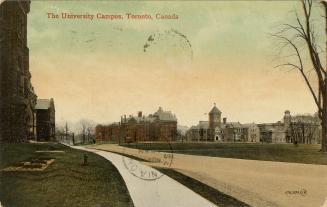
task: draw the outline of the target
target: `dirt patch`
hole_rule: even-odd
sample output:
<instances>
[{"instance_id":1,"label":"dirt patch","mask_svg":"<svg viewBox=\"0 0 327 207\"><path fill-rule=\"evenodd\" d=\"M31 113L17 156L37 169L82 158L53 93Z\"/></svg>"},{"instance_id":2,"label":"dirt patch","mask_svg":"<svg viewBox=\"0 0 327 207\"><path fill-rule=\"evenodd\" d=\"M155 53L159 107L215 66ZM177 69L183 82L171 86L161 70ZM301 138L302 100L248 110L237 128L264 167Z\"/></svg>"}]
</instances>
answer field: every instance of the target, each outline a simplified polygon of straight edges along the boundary
<instances>
[{"instance_id":1,"label":"dirt patch","mask_svg":"<svg viewBox=\"0 0 327 207\"><path fill-rule=\"evenodd\" d=\"M23 161L15 164L4 169L1 171L12 172L31 171L42 171L44 170L51 164L56 160L54 159L32 159L28 161Z\"/></svg>"}]
</instances>

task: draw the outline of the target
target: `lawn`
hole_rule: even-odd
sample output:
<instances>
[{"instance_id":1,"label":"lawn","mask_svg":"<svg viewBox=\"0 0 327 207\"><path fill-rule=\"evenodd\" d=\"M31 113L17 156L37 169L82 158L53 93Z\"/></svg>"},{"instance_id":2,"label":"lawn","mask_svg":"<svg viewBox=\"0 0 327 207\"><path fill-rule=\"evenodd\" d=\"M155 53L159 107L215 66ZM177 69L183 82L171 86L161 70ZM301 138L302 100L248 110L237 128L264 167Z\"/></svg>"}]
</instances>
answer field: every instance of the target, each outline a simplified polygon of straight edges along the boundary
<instances>
[{"instance_id":1,"label":"lawn","mask_svg":"<svg viewBox=\"0 0 327 207\"><path fill-rule=\"evenodd\" d=\"M232 158L258 160L288 162L298 163L315 164L320 164L327 165L327 153L319 152L320 146L318 145L304 145L282 144L264 144L258 143L254 144L246 143L169 143L171 144L163 143L133 143L131 144L125 144L122 146L133 148L147 150L151 150L164 151L183 154L198 155L218 157Z\"/></svg>"},{"instance_id":2,"label":"lawn","mask_svg":"<svg viewBox=\"0 0 327 207\"><path fill-rule=\"evenodd\" d=\"M2 206L7 207L59 207L74 207L78 206L93 207L118 207L133 206L129 193L123 180L116 168L107 160L93 153L72 149L60 144L24 144L1 144L0 149L0 170L8 166L16 163L22 161L30 160L34 158L54 158L55 160L48 168L43 171L36 172L10 172L0 171L0 199ZM48 153L50 152L35 153L35 151L47 151L54 150L65 151L65 153ZM88 155L88 165L82 165L84 153Z\"/></svg>"}]
</instances>

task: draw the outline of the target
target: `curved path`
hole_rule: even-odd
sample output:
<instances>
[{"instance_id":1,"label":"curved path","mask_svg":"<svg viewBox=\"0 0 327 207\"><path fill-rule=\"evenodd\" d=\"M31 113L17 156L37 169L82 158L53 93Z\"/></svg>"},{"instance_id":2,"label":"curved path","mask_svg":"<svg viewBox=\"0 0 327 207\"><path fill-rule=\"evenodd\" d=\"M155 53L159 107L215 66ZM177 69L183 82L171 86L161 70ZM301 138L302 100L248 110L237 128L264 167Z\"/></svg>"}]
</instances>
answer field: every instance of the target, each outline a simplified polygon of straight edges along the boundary
<instances>
[{"instance_id":1,"label":"curved path","mask_svg":"<svg viewBox=\"0 0 327 207\"><path fill-rule=\"evenodd\" d=\"M148 166L144 165L137 161L114 153L93 149L91 149L79 146L69 146L76 149L83 150L95 153L103 157L112 162L118 170L123 178L129 191L131 197L135 206L136 207L165 207L169 206L180 207L217 207L214 204L192 191L176 181L164 175L157 179L149 180L143 179L130 173L130 172L126 167L125 163L122 159L130 160L133 162L137 163L138 168L140 168L145 172L154 172L154 174L161 175L160 172Z\"/></svg>"},{"instance_id":2,"label":"curved path","mask_svg":"<svg viewBox=\"0 0 327 207\"><path fill-rule=\"evenodd\" d=\"M185 175L195 179L222 192L248 204L255 207L323 207L327 207L327 177L327 165L320 165L265 161L225 158L179 154L174 153L174 158L170 168L180 172ZM138 149L126 148L111 144L105 144L101 145L94 145L88 147L98 149L111 151L120 153L120 152L143 159L147 160L156 156L160 158L159 153L140 153ZM148 162L147 165L158 166L157 163Z\"/></svg>"}]
</instances>

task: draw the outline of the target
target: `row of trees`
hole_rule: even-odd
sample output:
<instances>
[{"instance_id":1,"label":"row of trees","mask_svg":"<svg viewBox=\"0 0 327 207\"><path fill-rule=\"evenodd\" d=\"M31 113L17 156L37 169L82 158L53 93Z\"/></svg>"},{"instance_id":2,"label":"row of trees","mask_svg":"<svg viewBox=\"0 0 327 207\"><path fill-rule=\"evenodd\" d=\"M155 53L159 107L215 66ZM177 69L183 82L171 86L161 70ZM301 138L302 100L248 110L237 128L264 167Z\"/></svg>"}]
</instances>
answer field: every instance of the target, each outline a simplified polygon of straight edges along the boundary
<instances>
[{"instance_id":1,"label":"row of trees","mask_svg":"<svg viewBox=\"0 0 327 207\"><path fill-rule=\"evenodd\" d=\"M95 125L96 125L94 121L86 119L82 119L76 123L72 123L68 124L67 122L63 124L56 127L56 132L57 138L61 140L62 141L77 143L78 142L84 144L88 143L93 142L95 138L94 135L94 129Z\"/></svg>"}]
</instances>

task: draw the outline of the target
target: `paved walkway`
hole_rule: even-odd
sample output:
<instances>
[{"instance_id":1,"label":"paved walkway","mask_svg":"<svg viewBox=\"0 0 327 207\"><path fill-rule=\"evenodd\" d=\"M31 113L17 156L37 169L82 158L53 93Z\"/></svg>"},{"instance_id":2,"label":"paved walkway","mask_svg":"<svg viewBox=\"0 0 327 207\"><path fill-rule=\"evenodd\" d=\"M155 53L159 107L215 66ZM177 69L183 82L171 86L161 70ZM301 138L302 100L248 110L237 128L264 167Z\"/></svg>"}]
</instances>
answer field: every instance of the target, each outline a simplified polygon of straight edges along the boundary
<instances>
[{"instance_id":1,"label":"paved walkway","mask_svg":"<svg viewBox=\"0 0 327 207\"><path fill-rule=\"evenodd\" d=\"M165 207L169 206L180 207L214 207L217 206L202 197L169 177L164 175L160 177L161 173L158 171L148 166L144 165L137 161L114 153L93 149L89 149L84 147L76 146L70 146L73 148L93 152L103 157L112 162L113 165L117 168L124 180L129 191L131 197L135 206L136 207ZM137 162L138 168L143 170L143 172L153 172L160 178L151 180L146 180L147 178L145 173L143 175L145 179L140 178L143 174L136 175L131 174L130 171L133 166L126 167L126 162L130 161Z\"/></svg>"},{"instance_id":2,"label":"paved walkway","mask_svg":"<svg viewBox=\"0 0 327 207\"><path fill-rule=\"evenodd\" d=\"M178 154L174 154L172 164L170 167L186 175L196 179L220 191L255 207L322 207L327 197L327 165L319 165L292 163L236 159ZM102 145L94 145L89 147L123 153L124 153L147 160L156 156L160 159L160 153L154 153L154 151L146 153L140 153L138 149L125 148L120 146L108 144ZM149 162L144 164L158 165Z\"/></svg>"}]
</instances>

